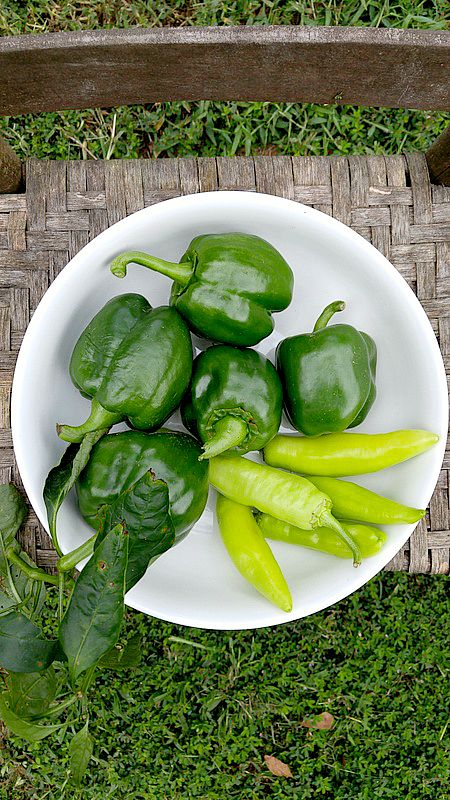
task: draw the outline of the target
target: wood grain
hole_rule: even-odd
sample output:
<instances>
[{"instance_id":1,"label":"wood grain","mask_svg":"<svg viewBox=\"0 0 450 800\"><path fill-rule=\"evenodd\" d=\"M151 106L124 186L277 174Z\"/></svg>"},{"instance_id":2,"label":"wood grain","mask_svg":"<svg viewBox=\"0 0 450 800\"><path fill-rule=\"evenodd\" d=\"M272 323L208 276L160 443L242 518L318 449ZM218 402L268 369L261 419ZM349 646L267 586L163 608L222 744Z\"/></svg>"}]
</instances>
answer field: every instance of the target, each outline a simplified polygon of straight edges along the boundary
<instances>
[{"instance_id":1,"label":"wood grain","mask_svg":"<svg viewBox=\"0 0 450 800\"><path fill-rule=\"evenodd\" d=\"M426 153L426 158L431 177L433 182L442 184L448 186L450 185L450 124L441 135L436 140Z\"/></svg>"},{"instance_id":2,"label":"wood grain","mask_svg":"<svg viewBox=\"0 0 450 800\"><path fill-rule=\"evenodd\" d=\"M0 136L0 194L7 193L17 192L21 184L21 164L20 160L14 151L4 139Z\"/></svg>"},{"instance_id":3,"label":"wood grain","mask_svg":"<svg viewBox=\"0 0 450 800\"><path fill-rule=\"evenodd\" d=\"M332 103L355 103L360 105L436 109L449 109L450 34L445 31L390 29L271 26L244 26L240 27L171 28L83 31L7 37L0 38L0 114L10 114L174 100L178 99L251 100Z\"/></svg>"}]
</instances>

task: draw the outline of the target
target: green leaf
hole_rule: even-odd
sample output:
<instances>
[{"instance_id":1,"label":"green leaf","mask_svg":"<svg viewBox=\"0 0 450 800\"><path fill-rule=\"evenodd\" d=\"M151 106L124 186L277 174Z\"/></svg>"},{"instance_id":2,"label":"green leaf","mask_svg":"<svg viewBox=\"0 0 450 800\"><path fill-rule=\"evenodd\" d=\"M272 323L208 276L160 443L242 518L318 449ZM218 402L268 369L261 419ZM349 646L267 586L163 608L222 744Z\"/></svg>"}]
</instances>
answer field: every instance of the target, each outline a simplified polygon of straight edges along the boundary
<instances>
[{"instance_id":1,"label":"green leaf","mask_svg":"<svg viewBox=\"0 0 450 800\"><path fill-rule=\"evenodd\" d=\"M57 681L55 672L52 666L47 669L36 673L18 673L10 672L8 679L8 705L13 712L22 718L28 719L45 714L50 704L55 699L57 688Z\"/></svg>"},{"instance_id":2,"label":"green leaf","mask_svg":"<svg viewBox=\"0 0 450 800\"><path fill-rule=\"evenodd\" d=\"M91 558L82 571L76 583L65 614L60 625L59 636L62 647L68 658L69 673L73 682L83 672L98 661L117 642L123 620L125 584L129 538L123 525L116 525L96 548Z\"/></svg>"},{"instance_id":3,"label":"green leaf","mask_svg":"<svg viewBox=\"0 0 450 800\"><path fill-rule=\"evenodd\" d=\"M108 431L100 430L86 434L80 444L71 444L65 451L59 464L50 471L45 482L43 494L47 512L50 534L55 544L57 543L56 527L57 514L64 500L89 460L91 451L95 444Z\"/></svg>"},{"instance_id":4,"label":"green leaf","mask_svg":"<svg viewBox=\"0 0 450 800\"><path fill-rule=\"evenodd\" d=\"M0 528L6 546L11 543L27 516L28 512L27 506L22 496L13 484L0 484Z\"/></svg>"},{"instance_id":5,"label":"green leaf","mask_svg":"<svg viewBox=\"0 0 450 800\"><path fill-rule=\"evenodd\" d=\"M151 560L172 547L175 540L175 532L169 511L169 497L167 484L161 480L155 480L151 472L146 472L143 477L119 495L113 503L101 507L98 516L100 521L98 541L102 540L104 534L119 522L124 522L130 538L126 579L126 588L127 592L143 576Z\"/></svg>"},{"instance_id":6,"label":"green leaf","mask_svg":"<svg viewBox=\"0 0 450 800\"><path fill-rule=\"evenodd\" d=\"M87 768L93 752L93 740L88 730L89 719L88 718L83 728L74 735L69 744L69 748L70 770L74 781L76 785L80 785Z\"/></svg>"},{"instance_id":7,"label":"green leaf","mask_svg":"<svg viewBox=\"0 0 450 800\"><path fill-rule=\"evenodd\" d=\"M30 616L36 618L41 610L44 604L46 596L46 586L42 581L38 581L31 579L22 572L18 566L11 565L10 570L16 589L23 600L19 608L24 611ZM17 543L17 552L19 552L22 559L26 561L31 566L37 566L26 552L20 550L20 547Z\"/></svg>"},{"instance_id":8,"label":"green leaf","mask_svg":"<svg viewBox=\"0 0 450 800\"><path fill-rule=\"evenodd\" d=\"M98 665L104 668L116 670L136 668L139 664L142 656L141 641L141 636L136 633L126 644L123 648L116 647L104 655Z\"/></svg>"},{"instance_id":9,"label":"green leaf","mask_svg":"<svg viewBox=\"0 0 450 800\"><path fill-rule=\"evenodd\" d=\"M45 639L40 629L29 619L15 610L0 617L0 667L13 672L36 672L47 668L59 655L59 644L57 640L49 640Z\"/></svg>"},{"instance_id":10,"label":"green leaf","mask_svg":"<svg viewBox=\"0 0 450 800\"><path fill-rule=\"evenodd\" d=\"M0 573L4 575L8 575L8 564L5 557L6 549L13 543L16 533L20 528L26 517L28 512L26 504L21 495L13 484L0 484Z\"/></svg>"},{"instance_id":11,"label":"green leaf","mask_svg":"<svg viewBox=\"0 0 450 800\"><path fill-rule=\"evenodd\" d=\"M3 615L5 611L9 611L9 610L17 605L16 599L10 597L7 593L0 589L0 615Z\"/></svg>"},{"instance_id":12,"label":"green leaf","mask_svg":"<svg viewBox=\"0 0 450 800\"><path fill-rule=\"evenodd\" d=\"M0 718L11 732L24 739L31 741L39 741L63 727L66 723L50 725L41 725L29 722L21 718L12 711L8 704L8 693L6 692L0 695Z\"/></svg>"}]
</instances>

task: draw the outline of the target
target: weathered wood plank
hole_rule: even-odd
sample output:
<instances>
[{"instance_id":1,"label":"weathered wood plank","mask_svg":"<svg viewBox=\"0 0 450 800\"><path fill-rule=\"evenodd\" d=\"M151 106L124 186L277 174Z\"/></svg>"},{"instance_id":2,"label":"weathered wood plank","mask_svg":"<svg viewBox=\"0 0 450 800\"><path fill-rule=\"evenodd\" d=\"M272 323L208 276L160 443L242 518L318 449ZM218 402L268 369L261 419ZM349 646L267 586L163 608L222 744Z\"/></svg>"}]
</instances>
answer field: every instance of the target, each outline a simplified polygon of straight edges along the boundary
<instances>
[{"instance_id":1,"label":"weathered wood plank","mask_svg":"<svg viewBox=\"0 0 450 800\"><path fill-rule=\"evenodd\" d=\"M106 107L124 104L182 99L305 101L446 110L450 105L449 91L450 35L447 31L329 27L272 26L243 26L239 27L195 27L83 31L7 37L0 38L0 72L2 79L0 113L11 114L100 106Z\"/></svg>"}]
</instances>

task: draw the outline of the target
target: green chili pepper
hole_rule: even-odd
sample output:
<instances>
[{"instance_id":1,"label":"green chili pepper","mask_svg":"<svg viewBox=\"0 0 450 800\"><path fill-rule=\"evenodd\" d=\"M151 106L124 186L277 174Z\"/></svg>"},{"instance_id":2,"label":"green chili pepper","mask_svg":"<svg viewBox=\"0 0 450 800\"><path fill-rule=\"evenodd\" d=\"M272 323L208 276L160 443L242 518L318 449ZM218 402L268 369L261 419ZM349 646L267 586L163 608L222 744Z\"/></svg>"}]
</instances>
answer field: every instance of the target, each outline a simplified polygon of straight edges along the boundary
<instances>
[{"instance_id":1,"label":"green chili pepper","mask_svg":"<svg viewBox=\"0 0 450 800\"><path fill-rule=\"evenodd\" d=\"M267 514L256 513L256 520L263 534L267 538L301 546L323 552L343 558L352 558L352 552L345 542L330 528L322 527L311 530L301 529ZM362 558L371 557L380 551L387 538L385 533L380 529L346 521L342 526L352 537L359 547Z\"/></svg>"},{"instance_id":2,"label":"green chili pepper","mask_svg":"<svg viewBox=\"0 0 450 800\"><path fill-rule=\"evenodd\" d=\"M101 509L106 505L113 506L124 492L136 484L149 471L155 481L163 481L168 486L169 512L175 531L175 542L181 540L200 516L206 503L208 488L208 465L199 461L200 446L189 434L166 430L150 434L137 431L128 431L107 435L95 445L87 466L81 474L76 485L79 508L86 521L94 528L99 529L102 524Z\"/></svg>"},{"instance_id":3,"label":"green chili pepper","mask_svg":"<svg viewBox=\"0 0 450 800\"><path fill-rule=\"evenodd\" d=\"M216 512L222 539L230 557L241 575L255 588L271 602L287 613L292 610L292 600L289 588L281 570L269 546L265 540L249 508L230 500L219 494L217 500Z\"/></svg>"},{"instance_id":4,"label":"green chili pepper","mask_svg":"<svg viewBox=\"0 0 450 800\"><path fill-rule=\"evenodd\" d=\"M425 510L406 506L384 497L352 482L326 477L308 476L308 480L331 498L333 505L333 514L340 519L349 519L378 524L411 524L419 521L425 514Z\"/></svg>"},{"instance_id":5,"label":"green chili pepper","mask_svg":"<svg viewBox=\"0 0 450 800\"><path fill-rule=\"evenodd\" d=\"M314 487L310 481L298 475L284 472L239 456L218 456L209 460L209 478L211 483L218 491L229 499L246 506L250 506L304 529L312 529L318 527L329 527L336 531L347 544L353 554L355 567L360 563L360 554L358 546L332 515L331 511L332 503L327 495Z\"/></svg>"},{"instance_id":6,"label":"green chili pepper","mask_svg":"<svg viewBox=\"0 0 450 800\"><path fill-rule=\"evenodd\" d=\"M254 345L269 335L274 327L272 312L284 310L291 303L293 287L293 273L281 254L270 244L257 236L240 233L203 234L193 239L179 263L169 262L142 252L126 252L115 258L111 266L113 274L121 278L125 276L129 262L139 264L163 274L174 280L170 302L183 316L194 333L214 341L244 346Z\"/></svg>"},{"instance_id":7,"label":"green chili pepper","mask_svg":"<svg viewBox=\"0 0 450 800\"><path fill-rule=\"evenodd\" d=\"M78 426L58 425L57 429L60 437L68 442L79 442L87 432L109 427L128 418L131 425L137 429L152 430L160 427L177 407L188 385L192 368L192 344L187 326L175 309L167 307L153 309L145 298L137 294L124 294L110 300L95 316L77 340L70 362L70 374L73 382L84 396L92 398L91 414L84 424Z\"/></svg>"},{"instance_id":8,"label":"green chili pepper","mask_svg":"<svg viewBox=\"0 0 450 800\"><path fill-rule=\"evenodd\" d=\"M306 437L278 435L264 447L264 460L272 466L310 475L340 477L375 472L400 463L413 457L427 450L439 440L439 435L423 430L399 430L381 434L361 434L339 433L331 434L312 439Z\"/></svg>"},{"instance_id":9,"label":"green chili pepper","mask_svg":"<svg viewBox=\"0 0 450 800\"><path fill-rule=\"evenodd\" d=\"M297 430L308 436L314 436L341 431L360 424L366 417L375 399L376 393L375 380L377 353L375 344L369 335L346 324L337 324L326 327L333 314L345 308L345 302L337 301L327 306L318 319L312 333L292 336L285 339L277 346L277 366L283 385L285 408L290 421Z\"/></svg>"},{"instance_id":10,"label":"green chili pepper","mask_svg":"<svg viewBox=\"0 0 450 800\"><path fill-rule=\"evenodd\" d=\"M202 458L210 458L232 448L239 453L246 453L252 450L259 450L278 432L282 411L282 389L276 370L268 359L253 350L243 349L219 344L202 352L194 361L191 383L182 403L181 414L185 426L204 443Z\"/></svg>"}]
</instances>

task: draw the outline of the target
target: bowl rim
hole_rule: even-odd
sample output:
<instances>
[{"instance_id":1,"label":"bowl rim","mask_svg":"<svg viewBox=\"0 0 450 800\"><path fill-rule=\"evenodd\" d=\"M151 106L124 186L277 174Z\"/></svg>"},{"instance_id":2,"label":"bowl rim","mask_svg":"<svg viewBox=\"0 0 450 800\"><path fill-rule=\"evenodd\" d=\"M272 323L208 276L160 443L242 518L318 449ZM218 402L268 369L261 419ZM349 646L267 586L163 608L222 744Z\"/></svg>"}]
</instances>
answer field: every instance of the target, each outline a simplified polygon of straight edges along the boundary
<instances>
[{"instance_id":1,"label":"bowl rim","mask_svg":"<svg viewBox=\"0 0 450 800\"><path fill-rule=\"evenodd\" d=\"M83 263L86 254L101 247L102 243L128 226L131 218L146 217L171 208L174 213L181 212L186 205L202 204L207 199L209 203L222 204L224 200L230 203L237 201L268 208L275 205L307 215L343 235L364 253L377 261L379 269L398 285L410 307L425 338L436 372L437 381L434 390L439 392L443 411L439 426L444 431L448 431L448 396L445 369L438 343L427 315L416 295L400 273L382 253L353 229L332 216L291 199L265 193L236 190L219 190L207 192L199 192L166 199L128 215L110 226L95 237L73 256L47 289L34 312L26 330L18 355L13 378L11 394L11 424L13 447L22 481L30 503L44 528L48 533L48 524L41 490L36 489L27 469L26 454L27 445L22 439L20 429L19 399L26 381L26 363L36 335L51 305L59 293L63 293L66 285ZM352 583L351 591L344 583L322 607L305 615L293 611L281 619L268 611L266 622L249 626L210 626L211 629L224 630L252 629L286 623L328 608L354 592L380 572L404 545L410 536L408 525L405 536L395 542L396 550L386 547L387 556L383 564L377 567L372 574ZM436 458L436 466L428 473L424 482L427 488L428 504L438 479L445 451L446 439L444 434L435 447L441 454L441 459ZM174 614L167 616L159 613L159 618L179 624L195 627L207 627L197 620L187 621L185 617ZM142 601L137 603L134 599L126 603L133 608L147 614L151 613Z\"/></svg>"}]
</instances>

